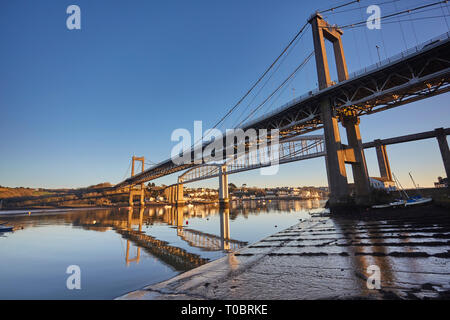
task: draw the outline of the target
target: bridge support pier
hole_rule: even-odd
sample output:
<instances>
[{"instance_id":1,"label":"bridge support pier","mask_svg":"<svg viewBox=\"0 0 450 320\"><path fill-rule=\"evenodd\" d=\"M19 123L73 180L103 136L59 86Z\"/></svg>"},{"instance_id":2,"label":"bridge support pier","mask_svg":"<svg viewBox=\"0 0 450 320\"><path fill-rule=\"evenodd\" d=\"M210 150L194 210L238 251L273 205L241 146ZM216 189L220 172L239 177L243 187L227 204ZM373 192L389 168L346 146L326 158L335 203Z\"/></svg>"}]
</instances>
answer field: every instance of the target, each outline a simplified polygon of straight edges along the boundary
<instances>
[{"instance_id":1,"label":"bridge support pier","mask_svg":"<svg viewBox=\"0 0 450 320\"><path fill-rule=\"evenodd\" d=\"M175 188L174 192L175 194L175 204L178 206L182 206L185 204L184 197L184 188L183 184L179 182L178 184L174 186Z\"/></svg>"},{"instance_id":2,"label":"bridge support pier","mask_svg":"<svg viewBox=\"0 0 450 320\"><path fill-rule=\"evenodd\" d=\"M140 190L133 190L131 186L130 188L129 195L129 206L132 207L134 206L134 196L138 195L140 198L140 205L143 206L145 205L144 196L145 198L145 191L143 186L142 185Z\"/></svg>"},{"instance_id":3,"label":"bridge support pier","mask_svg":"<svg viewBox=\"0 0 450 320\"><path fill-rule=\"evenodd\" d=\"M167 187L164 192L167 200L170 205L183 206L185 203L184 198L183 185L182 183L178 183L178 184Z\"/></svg>"},{"instance_id":4,"label":"bridge support pier","mask_svg":"<svg viewBox=\"0 0 450 320\"><path fill-rule=\"evenodd\" d=\"M324 132L326 155L326 163L328 182L330 194L330 200L329 198L330 205L335 205L347 200L348 194L348 188L345 164L345 156L342 148L338 124L338 120L336 116L332 115L332 109L329 100L325 100L320 103L321 111L321 116L324 127Z\"/></svg>"},{"instance_id":5,"label":"bridge support pier","mask_svg":"<svg viewBox=\"0 0 450 320\"><path fill-rule=\"evenodd\" d=\"M228 183L228 177L226 173L226 165L224 165L220 167L219 180L219 205L223 207L224 207L228 206L229 202Z\"/></svg>"},{"instance_id":6,"label":"bridge support pier","mask_svg":"<svg viewBox=\"0 0 450 320\"><path fill-rule=\"evenodd\" d=\"M362 142L359 126L359 118L354 115L350 116L343 116L342 123L346 129L348 142L351 152L352 159L349 162L352 166L356 196L356 202L364 204L369 201L370 187L370 183Z\"/></svg>"},{"instance_id":7,"label":"bridge support pier","mask_svg":"<svg viewBox=\"0 0 450 320\"><path fill-rule=\"evenodd\" d=\"M444 165L447 177L448 179L450 176L450 153L448 144L447 140L447 136L443 128L437 128L439 129L435 129L436 135Z\"/></svg>"},{"instance_id":8,"label":"bridge support pier","mask_svg":"<svg viewBox=\"0 0 450 320\"><path fill-rule=\"evenodd\" d=\"M387 153L385 145L381 144L380 140L379 139L374 141L376 145L376 151L378 162L380 174L380 177L385 179L389 181L393 181L392 173L391 170Z\"/></svg>"}]
</instances>

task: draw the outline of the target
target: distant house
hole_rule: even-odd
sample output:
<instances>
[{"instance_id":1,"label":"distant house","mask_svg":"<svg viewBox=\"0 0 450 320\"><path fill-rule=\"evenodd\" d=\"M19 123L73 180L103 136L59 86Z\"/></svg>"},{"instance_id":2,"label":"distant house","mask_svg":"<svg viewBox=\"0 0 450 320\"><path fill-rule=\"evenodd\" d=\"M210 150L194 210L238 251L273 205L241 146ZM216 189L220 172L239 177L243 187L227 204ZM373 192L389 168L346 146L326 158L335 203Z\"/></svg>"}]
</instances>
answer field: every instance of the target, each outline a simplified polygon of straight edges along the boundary
<instances>
[{"instance_id":1,"label":"distant house","mask_svg":"<svg viewBox=\"0 0 450 320\"><path fill-rule=\"evenodd\" d=\"M434 182L435 188L445 188L449 186L448 182L448 178L446 178L438 177L438 182Z\"/></svg>"},{"instance_id":2,"label":"distant house","mask_svg":"<svg viewBox=\"0 0 450 320\"><path fill-rule=\"evenodd\" d=\"M383 189L389 191L395 191L396 189L395 182L384 178L374 177L369 177L370 185L372 188L377 189Z\"/></svg>"}]
</instances>

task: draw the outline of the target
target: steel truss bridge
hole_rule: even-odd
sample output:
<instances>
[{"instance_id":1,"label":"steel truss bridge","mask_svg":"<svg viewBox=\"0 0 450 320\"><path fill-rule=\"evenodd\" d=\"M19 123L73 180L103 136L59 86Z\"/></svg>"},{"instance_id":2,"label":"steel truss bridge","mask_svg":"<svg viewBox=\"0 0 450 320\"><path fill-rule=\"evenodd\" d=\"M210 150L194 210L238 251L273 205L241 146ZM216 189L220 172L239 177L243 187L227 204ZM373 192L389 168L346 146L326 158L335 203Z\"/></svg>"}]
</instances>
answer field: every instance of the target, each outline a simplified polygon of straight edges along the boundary
<instances>
[{"instance_id":1,"label":"steel truss bridge","mask_svg":"<svg viewBox=\"0 0 450 320\"><path fill-rule=\"evenodd\" d=\"M288 140L322 128L323 124L320 115L319 103L325 99L329 99L334 113L338 115L344 115L350 112L358 116L367 115L383 111L409 103L444 93L449 91L450 75L450 34L446 33L422 44L357 72L350 74L348 79L321 90L312 91L249 123L245 124L241 129L278 129L280 133L280 149L286 150L284 146L288 141L302 142L306 140ZM114 187L119 188L131 186L197 166L198 163L176 164L169 159L119 183ZM308 154L302 154L290 153L284 158L280 155L279 163L301 160L323 155L323 145L320 149L312 151ZM261 166L244 165L240 167L233 160L228 173L254 169ZM192 160L197 151L192 149ZM208 144L204 144L201 147L203 151ZM194 180L195 173L191 172ZM215 172L211 172L211 178ZM223 140L225 146L225 136Z\"/></svg>"},{"instance_id":2,"label":"steel truss bridge","mask_svg":"<svg viewBox=\"0 0 450 320\"><path fill-rule=\"evenodd\" d=\"M262 148L252 150L244 154L237 158L232 158L225 162L226 169L225 173L230 174L267 167L274 165L320 157L325 155L324 144L324 139L322 135L308 135L306 136L299 136L287 139L275 146L266 146ZM189 183L201 180L217 177L220 175L220 169L225 164L219 163L206 163L191 168L179 177L179 183Z\"/></svg>"}]
</instances>

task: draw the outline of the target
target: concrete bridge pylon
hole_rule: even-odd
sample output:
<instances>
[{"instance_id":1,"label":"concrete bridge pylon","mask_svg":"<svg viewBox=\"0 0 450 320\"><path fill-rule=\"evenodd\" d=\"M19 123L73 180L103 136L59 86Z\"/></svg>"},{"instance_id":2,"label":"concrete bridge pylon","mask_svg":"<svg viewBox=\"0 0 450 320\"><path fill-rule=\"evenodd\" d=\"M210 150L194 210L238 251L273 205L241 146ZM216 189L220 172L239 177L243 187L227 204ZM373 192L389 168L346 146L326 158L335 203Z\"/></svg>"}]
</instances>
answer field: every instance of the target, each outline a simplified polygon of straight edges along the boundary
<instances>
[{"instance_id":1,"label":"concrete bridge pylon","mask_svg":"<svg viewBox=\"0 0 450 320\"><path fill-rule=\"evenodd\" d=\"M130 185L129 190L129 205L130 207L134 206L134 196L137 196L136 195L140 197L140 205L143 206L145 205L145 188L144 183L141 183L137 189L134 188L134 185ZM131 176L132 178L135 174L135 162L137 161L141 162L142 167L141 172L144 172L144 166L145 158L143 157L139 157L133 156L132 159L132 163Z\"/></svg>"},{"instance_id":2,"label":"concrete bridge pylon","mask_svg":"<svg viewBox=\"0 0 450 320\"><path fill-rule=\"evenodd\" d=\"M219 205L222 206L228 206L229 202L228 181L228 176L226 172L226 165L222 165L219 169Z\"/></svg>"},{"instance_id":3,"label":"concrete bridge pylon","mask_svg":"<svg viewBox=\"0 0 450 320\"><path fill-rule=\"evenodd\" d=\"M331 99L325 99L320 102L321 119L323 123L326 153L326 163L328 180L330 192L330 207L347 203L349 195L349 191L345 163L351 163L354 178L357 201L362 202L366 201L370 192L370 185L364 153L362 146L361 136L359 128L359 120L355 113L350 110L346 111L342 114L336 114ZM348 79L348 72L341 38L342 30L328 24L318 12L308 20L312 27L316 64L319 88L321 90L325 89L333 85L330 76L329 68L325 44L325 40L332 42L334 51L335 62L339 83ZM341 140L338 123L339 119L346 129L349 146L344 147Z\"/></svg>"}]
</instances>

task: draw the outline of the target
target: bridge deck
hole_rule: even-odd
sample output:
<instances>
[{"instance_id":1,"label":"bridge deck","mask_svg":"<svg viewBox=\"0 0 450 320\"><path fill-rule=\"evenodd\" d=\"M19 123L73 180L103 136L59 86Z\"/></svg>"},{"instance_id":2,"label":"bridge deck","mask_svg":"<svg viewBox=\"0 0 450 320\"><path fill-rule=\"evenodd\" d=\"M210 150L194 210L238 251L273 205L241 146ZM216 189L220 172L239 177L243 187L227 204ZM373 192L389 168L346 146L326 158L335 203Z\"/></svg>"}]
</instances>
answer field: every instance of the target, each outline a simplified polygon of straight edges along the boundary
<instances>
[{"instance_id":1,"label":"bridge deck","mask_svg":"<svg viewBox=\"0 0 450 320\"><path fill-rule=\"evenodd\" d=\"M446 33L422 44L372 66L351 74L349 79L322 90L312 91L295 99L279 108L243 126L244 131L250 128L259 129L280 129L281 139L303 134L322 128L321 124L319 103L325 99L330 99L334 108L337 113L352 110L359 115L364 115L382 111L449 91L450 65L448 58L450 54L450 34ZM117 184L116 188L124 187L148 181L193 167L194 163L179 165L174 164L170 158L140 173Z\"/></svg>"}]
</instances>

